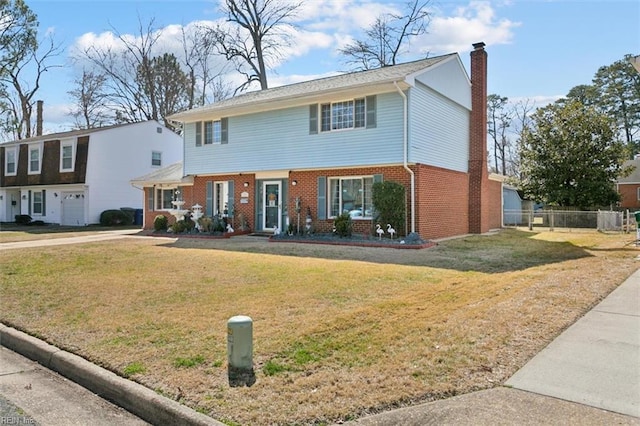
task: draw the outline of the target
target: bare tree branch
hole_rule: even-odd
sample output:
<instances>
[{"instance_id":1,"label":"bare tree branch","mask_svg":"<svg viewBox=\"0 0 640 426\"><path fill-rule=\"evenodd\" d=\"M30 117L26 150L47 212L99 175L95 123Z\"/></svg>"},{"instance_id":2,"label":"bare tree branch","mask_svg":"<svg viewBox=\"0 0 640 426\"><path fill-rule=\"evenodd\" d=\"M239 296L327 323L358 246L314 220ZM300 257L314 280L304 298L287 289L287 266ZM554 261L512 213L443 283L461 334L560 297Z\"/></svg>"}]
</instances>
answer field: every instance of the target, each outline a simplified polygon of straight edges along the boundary
<instances>
[{"instance_id":1,"label":"bare tree branch","mask_svg":"<svg viewBox=\"0 0 640 426\"><path fill-rule=\"evenodd\" d=\"M259 82L261 89L268 89L267 72L270 61L274 61L280 58L282 48L285 44L288 36L285 29L293 26L287 22L295 14L301 3L294 3L283 0L226 0L223 10L226 14L228 22L232 24L232 29L222 26L218 26L210 31L219 53L235 64L237 71L244 75L246 80L236 91L244 90L254 82Z\"/></svg>"},{"instance_id":2,"label":"bare tree branch","mask_svg":"<svg viewBox=\"0 0 640 426\"><path fill-rule=\"evenodd\" d=\"M361 40L356 40L338 51L347 58L347 64L353 65L355 69L360 70L373 69L396 64L400 55L405 51L410 38L426 34L429 21L431 15L427 9L430 1L412 0L405 4L406 14L386 14L379 16L371 26L365 30L365 38Z\"/></svg>"}]
</instances>

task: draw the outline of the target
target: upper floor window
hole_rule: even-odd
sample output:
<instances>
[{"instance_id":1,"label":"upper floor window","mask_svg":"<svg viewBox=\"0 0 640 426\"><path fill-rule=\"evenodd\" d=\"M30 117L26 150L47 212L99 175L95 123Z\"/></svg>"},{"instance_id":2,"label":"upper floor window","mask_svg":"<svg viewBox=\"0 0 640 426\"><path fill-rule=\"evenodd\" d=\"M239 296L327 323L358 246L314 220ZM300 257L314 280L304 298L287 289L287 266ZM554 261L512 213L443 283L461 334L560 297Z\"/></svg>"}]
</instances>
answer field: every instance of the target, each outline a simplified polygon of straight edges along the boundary
<instances>
[{"instance_id":1,"label":"upper floor window","mask_svg":"<svg viewBox=\"0 0 640 426\"><path fill-rule=\"evenodd\" d=\"M222 140L221 137L222 134L221 129L221 123L220 119L215 121L209 121L204 123L205 129L205 135L204 144L220 144Z\"/></svg>"},{"instance_id":2,"label":"upper floor window","mask_svg":"<svg viewBox=\"0 0 640 426\"><path fill-rule=\"evenodd\" d=\"M364 177L353 177L331 178L329 180L330 212L330 216L336 217L343 213L348 213L353 219L362 218L366 218L370 219L372 216L372 195L373 177L368 176Z\"/></svg>"},{"instance_id":3,"label":"upper floor window","mask_svg":"<svg viewBox=\"0 0 640 426\"><path fill-rule=\"evenodd\" d=\"M151 165L155 167L160 167L162 164L162 153L158 151L154 151L152 152Z\"/></svg>"},{"instance_id":4,"label":"upper floor window","mask_svg":"<svg viewBox=\"0 0 640 426\"><path fill-rule=\"evenodd\" d=\"M41 150L39 145L37 146L29 146L29 165L28 174L40 174L41 156Z\"/></svg>"},{"instance_id":5,"label":"upper floor window","mask_svg":"<svg viewBox=\"0 0 640 426\"><path fill-rule=\"evenodd\" d=\"M310 110L309 133L314 134L318 133L318 127L321 132L326 132L345 129L366 128L376 128L376 96L368 96L365 98L361 98L330 103L326 103L320 104L318 115L318 105L310 104Z\"/></svg>"},{"instance_id":6,"label":"upper floor window","mask_svg":"<svg viewBox=\"0 0 640 426\"><path fill-rule=\"evenodd\" d=\"M16 147L5 148L5 175L10 176L16 175L17 171L17 151Z\"/></svg>"},{"instance_id":7,"label":"upper floor window","mask_svg":"<svg viewBox=\"0 0 640 426\"><path fill-rule=\"evenodd\" d=\"M69 171L73 171L74 167L74 156L75 150L74 144L71 140L67 142L62 142L60 152L60 171L62 172Z\"/></svg>"},{"instance_id":8,"label":"upper floor window","mask_svg":"<svg viewBox=\"0 0 640 426\"><path fill-rule=\"evenodd\" d=\"M224 144L228 143L228 118L223 118L219 120L200 122L195 122L195 145L198 146L214 144Z\"/></svg>"},{"instance_id":9,"label":"upper floor window","mask_svg":"<svg viewBox=\"0 0 640 426\"><path fill-rule=\"evenodd\" d=\"M365 99L356 99L347 101L337 102L329 104L321 104L321 131L325 131L365 127Z\"/></svg>"}]
</instances>

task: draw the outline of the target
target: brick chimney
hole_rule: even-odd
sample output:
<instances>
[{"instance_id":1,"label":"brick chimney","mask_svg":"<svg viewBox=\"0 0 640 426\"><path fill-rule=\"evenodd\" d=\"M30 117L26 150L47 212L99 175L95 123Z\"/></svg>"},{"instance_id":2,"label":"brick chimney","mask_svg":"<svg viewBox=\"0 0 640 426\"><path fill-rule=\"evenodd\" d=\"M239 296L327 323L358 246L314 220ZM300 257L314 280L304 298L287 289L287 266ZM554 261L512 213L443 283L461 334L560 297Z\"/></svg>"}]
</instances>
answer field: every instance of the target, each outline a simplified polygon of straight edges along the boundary
<instances>
[{"instance_id":1,"label":"brick chimney","mask_svg":"<svg viewBox=\"0 0 640 426\"><path fill-rule=\"evenodd\" d=\"M36 136L42 136L43 130L43 101L38 99L37 103L36 116Z\"/></svg>"},{"instance_id":2,"label":"brick chimney","mask_svg":"<svg viewBox=\"0 0 640 426\"><path fill-rule=\"evenodd\" d=\"M487 156L487 54L484 48L485 42L473 43L474 50L470 54L472 109L470 119L469 174L469 233L483 233L489 231L489 204Z\"/></svg>"}]
</instances>

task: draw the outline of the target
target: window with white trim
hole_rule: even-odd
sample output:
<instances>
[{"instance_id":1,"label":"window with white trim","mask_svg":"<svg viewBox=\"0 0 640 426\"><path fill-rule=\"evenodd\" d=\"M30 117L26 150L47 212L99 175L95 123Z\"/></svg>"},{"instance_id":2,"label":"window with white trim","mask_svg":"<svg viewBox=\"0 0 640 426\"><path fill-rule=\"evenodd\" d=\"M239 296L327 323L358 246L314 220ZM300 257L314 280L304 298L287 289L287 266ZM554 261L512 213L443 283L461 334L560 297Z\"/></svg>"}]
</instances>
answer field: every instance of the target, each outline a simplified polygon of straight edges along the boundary
<instances>
[{"instance_id":1,"label":"window with white trim","mask_svg":"<svg viewBox=\"0 0 640 426\"><path fill-rule=\"evenodd\" d=\"M637 200L640 200L640 187L638 187L637 190Z\"/></svg>"},{"instance_id":2,"label":"window with white trim","mask_svg":"<svg viewBox=\"0 0 640 426\"><path fill-rule=\"evenodd\" d=\"M74 169L75 143L73 141L61 142L60 153L60 172L66 172L73 171Z\"/></svg>"},{"instance_id":3,"label":"window with white trim","mask_svg":"<svg viewBox=\"0 0 640 426\"><path fill-rule=\"evenodd\" d=\"M331 217L336 217L343 213L347 213L354 219L371 219L373 207L372 204L372 196L373 176L365 176L363 177L351 177L329 178L329 201L330 207L329 213Z\"/></svg>"},{"instance_id":4,"label":"window with white trim","mask_svg":"<svg viewBox=\"0 0 640 426\"><path fill-rule=\"evenodd\" d=\"M181 199L180 196L180 192L179 188L169 188L171 189L163 188L157 188L155 195L155 210L165 210L174 209L175 207L172 203L172 201Z\"/></svg>"},{"instance_id":5,"label":"window with white trim","mask_svg":"<svg viewBox=\"0 0 640 426\"><path fill-rule=\"evenodd\" d=\"M39 145L35 146L30 146L28 151L29 153L29 165L28 174L40 174L41 158L41 149Z\"/></svg>"},{"instance_id":6,"label":"window with white trim","mask_svg":"<svg viewBox=\"0 0 640 426\"><path fill-rule=\"evenodd\" d=\"M151 165L154 167L158 167L162 166L162 153L158 151L154 151L152 152Z\"/></svg>"},{"instance_id":7,"label":"window with white trim","mask_svg":"<svg viewBox=\"0 0 640 426\"><path fill-rule=\"evenodd\" d=\"M43 215L43 192L41 191L36 191L32 192L32 205L31 212L35 215Z\"/></svg>"},{"instance_id":8,"label":"window with white trim","mask_svg":"<svg viewBox=\"0 0 640 426\"><path fill-rule=\"evenodd\" d=\"M366 119L365 98L338 102L327 104L321 104L321 131L325 132L327 131L358 128L363 128L366 124Z\"/></svg>"},{"instance_id":9,"label":"window with white trim","mask_svg":"<svg viewBox=\"0 0 640 426\"><path fill-rule=\"evenodd\" d=\"M5 176L15 176L17 173L17 147L5 148Z\"/></svg>"},{"instance_id":10,"label":"window with white trim","mask_svg":"<svg viewBox=\"0 0 640 426\"><path fill-rule=\"evenodd\" d=\"M204 140L204 144L220 144L222 141L222 128L220 119L215 121L208 121L204 123L204 132L205 136Z\"/></svg>"}]
</instances>

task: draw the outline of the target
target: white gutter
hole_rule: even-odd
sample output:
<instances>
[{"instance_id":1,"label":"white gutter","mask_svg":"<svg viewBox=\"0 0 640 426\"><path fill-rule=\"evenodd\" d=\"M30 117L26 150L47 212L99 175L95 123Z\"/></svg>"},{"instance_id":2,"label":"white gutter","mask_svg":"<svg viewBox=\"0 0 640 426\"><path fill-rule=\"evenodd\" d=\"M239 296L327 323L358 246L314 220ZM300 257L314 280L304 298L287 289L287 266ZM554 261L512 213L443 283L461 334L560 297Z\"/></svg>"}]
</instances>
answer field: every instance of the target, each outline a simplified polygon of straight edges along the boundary
<instances>
[{"instance_id":1,"label":"white gutter","mask_svg":"<svg viewBox=\"0 0 640 426\"><path fill-rule=\"evenodd\" d=\"M408 166L408 101L406 96L399 87L396 81L394 81L394 85L402 97L403 99L403 167L407 170L410 175L411 209L411 232L415 233L415 174Z\"/></svg>"}]
</instances>

